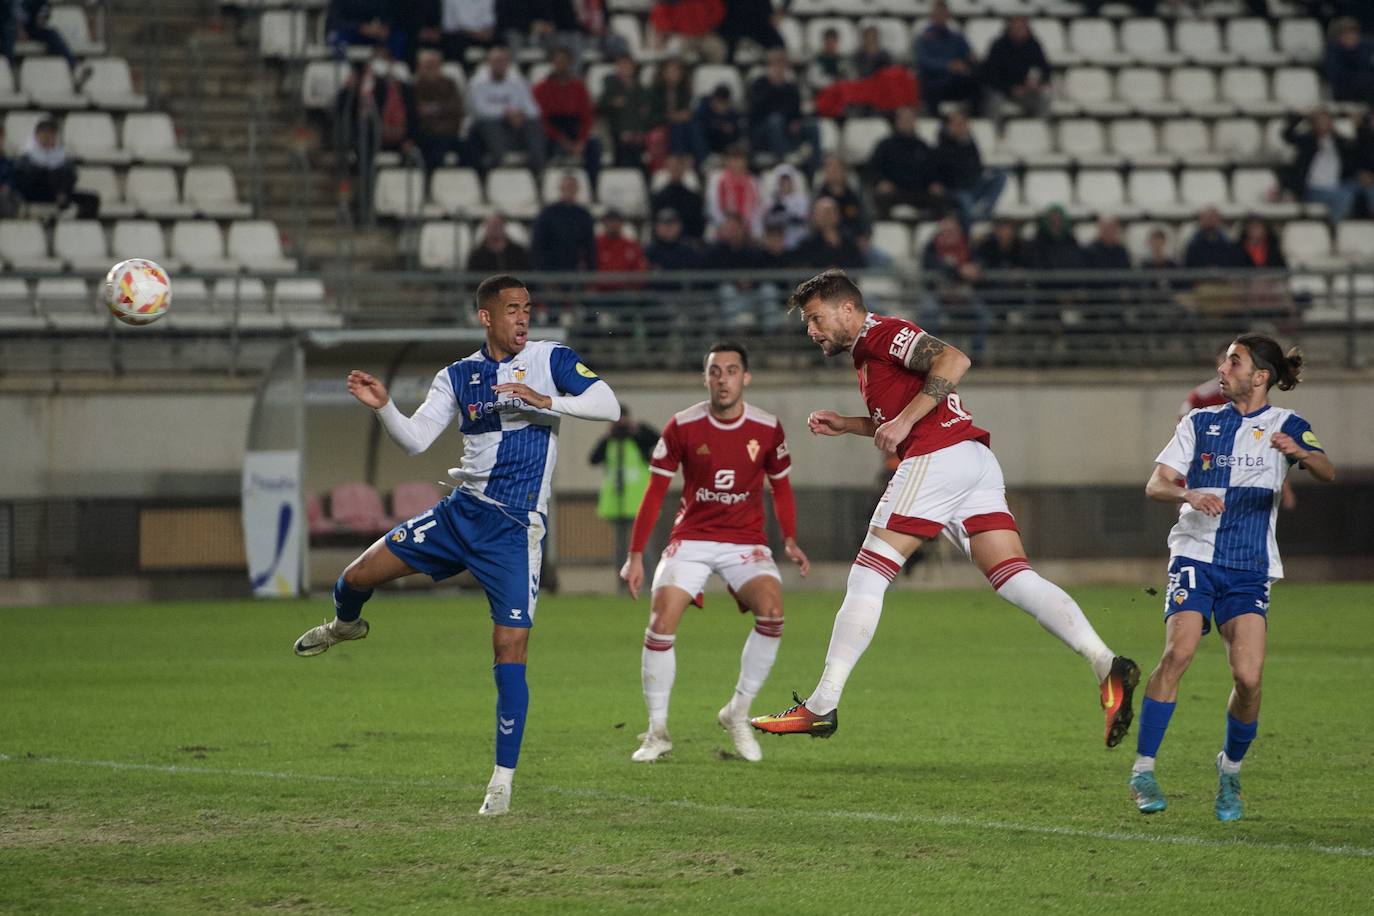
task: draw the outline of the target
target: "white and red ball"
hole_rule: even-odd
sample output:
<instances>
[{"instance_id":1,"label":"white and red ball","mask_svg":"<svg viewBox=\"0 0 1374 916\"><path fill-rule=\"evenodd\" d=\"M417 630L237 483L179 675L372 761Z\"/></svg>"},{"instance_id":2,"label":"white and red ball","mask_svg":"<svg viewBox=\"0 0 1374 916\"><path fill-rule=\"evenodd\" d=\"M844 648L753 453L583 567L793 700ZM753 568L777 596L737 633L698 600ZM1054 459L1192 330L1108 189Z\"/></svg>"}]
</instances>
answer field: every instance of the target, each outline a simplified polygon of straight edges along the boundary
<instances>
[{"instance_id":1,"label":"white and red ball","mask_svg":"<svg viewBox=\"0 0 1374 916\"><path fill-rule=\"evenodd\" d=\"M150 324L165 315L171 303L171 289L167 272L159 265L151 260L135 258L123 261L112 267L106 276L103 289L104 302L116 319L128 325L140 326Z\"/></svg>"}]
</instances>

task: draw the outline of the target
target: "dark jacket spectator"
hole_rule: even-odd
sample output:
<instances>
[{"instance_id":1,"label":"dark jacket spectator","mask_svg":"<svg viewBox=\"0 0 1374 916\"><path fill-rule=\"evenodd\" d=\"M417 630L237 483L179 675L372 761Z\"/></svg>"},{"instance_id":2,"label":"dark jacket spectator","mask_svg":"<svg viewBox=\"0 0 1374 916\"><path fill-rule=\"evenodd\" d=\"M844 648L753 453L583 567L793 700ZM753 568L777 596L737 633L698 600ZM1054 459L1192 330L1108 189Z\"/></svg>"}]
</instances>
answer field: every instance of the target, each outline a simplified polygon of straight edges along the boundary
<instances>
[{"instance_id":1,"label":"dark jacket spectator","mask_svg":"<svg viewBox=\"0 0 1374 916\"><path fill-rule=\"evenodd\" d=\"M794 249L794 262L799 266L819 270L831 267L857 269L866 266L866 259L855 238L841 228L838 208L833 200L827 197L818 199L813 206L812 221L813 231Z\"/></svg>"},{"instance_id":2,"label":"dark jacket spectator","mask_svg":"<svg viewBox=\"0 0 1374 916\"><path fill-rule=\"evenodd\" d=\"M615 61L615 72L606 77L596 109L605 122L613 142L616 167L640 167L643 163L646 144L646 134L652 123L652 100L649 90L640 83L633 58L625 54Z\"/></svg>"},{"instance_id":3,"label":"dark jacket spectator","mask_svg":"<svg viewBox=\"0 0 1374 916\"><path fill-rule=\"evenodd\" d=\"M1005 30L990 46L980 69L982 82L998 101L999 106L1003 101L1017 106L1026 114L1043 116L1048 112L1049 98L1047 87L1051 74L1051 66L1042 47L1031 31L1026 16L1014 16L1009 19Z\"/></svg>"},{"instance_id":4,"label":"dark jacket spectator","mask_svg":"<svg viewBox=\"0 0 1374 916\"><path fill-rule=\"evenodd\" d=\"M852 69L855 76L859 78L869 77L893 63L892 57L882 45L880 33L876 26L869 25L863 28L860 37L860 44L854 55Z\"/></svg>"},{"instance_id":5,"label":"dark jacket spectator","mask_svg":"<svg viewBox=\"0 0 1374 916\"><path fill-rule=\"evenodd\" d=\"M1141 261L1139 267L1143 269L1154 270L1174 270L1179 269L1179 263L1169 250L1169 240L1167 235L1162 229L1156 228L1151 231L1147 239L1149 251Z\"/></svg>"},{"instance_id":6,"label":"dark jacket spectator","mask_svg":"<svg viewBox=\"0 0 1374 916\"><path fill-rule=\"evenodd\" d=\"M789 123L803 118L800 89L787 68L785 52L778 50L783 67L778 73L766 72L755 78L749 85L747 96L748 117L752 124L761 123L774 114L779 114ZM771 64L776 55L769 55Z\"/></svg>"},{"instance_id":7,"label":"dark jacket spectator","mask_svg":"<svg viewBox=\"0 0 1374 916\"><path fill-rule=\"evenodd\" d=\"M470 252L466 265L467 271L491 274L524 271L531 269L531 260L527 249L509 238L505 231L505 219L499 213L490 215L484 223L479 242Z\"/></svg>"},{"instance_id":8,"label":"dark jacket spectator","mask_svg":"<svg viewBox=\"0 0 1374 916\"><path fill-rule=\"evenodd\" d=\"M355 68L337 95L335 104L336 116L348 129L350 138L357 138L363 130L377 130L382 150L395 151L409 149L413 143L417 124L417 116L412 88L400 78L400 66L379 55L366 65Z\"/></svg>"},{"instance_id":9,"label":"dark jacket spectator","mask_svg":"<svg viewBox=\"0 0 1374 916\"><path fill-rule=\"evenodd\" d=\"M772 0L728 0L724 17L717 32L727 42L727 59L733 59L737 43L742 39L750 39L766 50L785 46L780 33L773 23L774 13Z\"/></svg>"},{"instance_id":10,"label":"dark jacket spectator","mask_svg":"<svg viewBox=\"0 0 1374 916\"><path fill-rule=\"evenodd\" d=\"M937 0L932 10L930 23L916 39L914 47L915 66L919 79L921 92L931 113L938 113L940 104L945 101L965 101L976 110L979 87L974 77L975 60L970 46L964 36L950 27L950 14L945 0Z\"/></svg>"},{"instance_id":11,"label":"dark jacket spectator","mask_svg":"<svg viewBox=\"0 0 1374 916\"><path fill-rule=\"evenodd\" d=\"M992 230L981 239L974 251L974 260L985 270L1019 270L1028 267L1028 253L1014 222L1008 219L1000 219L995 222Z\"/></svg>"},{"instance_id":12,"label":"dark jacket spectator","mask_svg":"<svg viewBox=\"0 0 1374 916\"><path fill-rule=\"evenodd\" d=\"M326 13L325 29L328 43L336 48L353 45L385 47L393 59L406 59L408 50L407 35L398 18L397 5L386 0L330 0Z\"/></svg>"},{"instance_id":13,"label":"dark jacket spectator","mask_svg":"<svg viewBox=\"0 0 1374 916\"><path fill-rule=\"evenodd\" d=\"M831 154L825 158L822 171L822 180L815 193L815 198L826 197L834 200L839 209L842 227L856 236L869 231L869 221L862 197L850 182L847 168L842 157L836 154Z\"/></svg>"},{"instance_id":14,"label":"dark jacket spectator","mask_svg":"<svg viewBox=\"0 0 1374 916\"><path fill-rule=\"evenodd\" d=\"M463 96L456 83L440 69L442 60L438 50L424 48L417 56L417 68L412 89L416 118L415 139L429 171L441 165L444 157L449 152L460 153L462 145L460 135L463 124L465 109Z\"/></svg>"},{"instance_id":15,"label":"dark jacket spectator","mask_svg":"<svg viewBox=\"0 0 1374 916\"><path fill-rule=\"evenodd\" d=\"M938 186L933 150L916 133L916 114L913 108L901 108L896 111L894 132L885 137L875 146L868 163L869 172L875 182L874 195L879 211L885 214L896 204L906 204L920 208L931 206L941 201L943 196Z\"/></svg>"},{"instance_id":16,"label":"dark jacket spectator","mask_svg":"<svg viewBox=\"0 0 1374 916\"><path fill-rule=\"evenodd\" d=\"M1361 35L1359 23L1351 17L1344 17L1333 22L1330 29L1331 37L1327 44L1324 62L1324 71L1330 85L1333 99L1337 101L1369 103L1374 101L1374 41Z\"/></svg>"},{"instance_id":17,"label":"dark jacket spectator","mask_svg":"<svg viewBox=\"0 0 1374 916\"><path fill-rule=\"evenodd\" d=\"M80 218L93 218L98 211L99 199L95 194L74 191L77 178L76 167L60 139L56 122L45 117L37 123L14 168L13 183L20 197L29 202L56 204L60 209L74 203Z\"/></svg>"},{"instance_id":18,"label":"dark jacket spectator","mask_svg":"<svg viewBox=\"0 0 1374 916\"><path fill-rule=\"evenodd\" d=\"M1121 239L1121 229L1119 221L1112 217L1102 217L1098 223L1098 237L1083 250L1087 268L1102 270L1128 271L1132 267L1130 256Z\"/></svg>"},{"instance_id":19,"label":"dark jacket spectator","mask_svg":"<svg viewBox=\"0 0 1374 916\"><path fill-rule=\"evenodd\" d=\"M656 215L653 239L644 251L651 268L665 271L696 270L703 266L701 251L694 241L683 237L681 220L678 214L670 209L662 209Z\"/></svg>"},{"instance_id":20,"label":"dark jacket spectator","mask_svg":"<svg viewBox=\"0 0 1374 916\"><path fill-rule=\"evenodd\" d=\"M1290 172L1289 189L1300 197L1308 187L1312 164L1323 144L1329 141L1332 149L1340 160L1338 180L1343 182L1353 177L1356 164L1355 150L1351 142L1335 131L1329 113L1319 110L1306 119L1299 115L1291 115L1282 135L1283 139L1295 149L1295 156Z\"/></svg>"},{"instance_id":21,"label":"dark jacket spectator","mask_svg":"<svg viewBox=\"0 0 1374 916\"><path fill-rule=\"evenodd\" d=\"M669 58L661 63L657 74L650 88L650 126L665 126L675 122L684 122L690 119L693 111L691 81L685 65L679 58Z\"/></svg>"},{"instance_id":22,"label":"dark jacket spectator","mask_svg":"<svg viewBox=\"0 0 1374 916\"><path fill-rule=\"evenodd\" d=\"M1199 227L1187 245L1183 266L1190 269L1213 268L1232 268L1244 266L1246 262L1242 251L1227 235L1222 227L1220 213L1214 208L1207 208L1199 214Z\"/></svg>"},{"instance_id":23,"label":"dark jacket spectator","mask_svg":"<svg viewBox=\"0 0 1374 916\"><path fill-rule=\"evenodd\" d=\"M699 101L693 114L693 127L695 139L695 153L698 161L713 153L723 153L729 147L740 141L744 134L744 122L740 112L733 102L728 86L722 85L715 88L711 94Z\"/></svg>"},{"instance_id":24,"label":"dark jacket spectator","mask_svg":"<svg viewBox=\"0 0 1374 916\"><path fill-rule=\"evenodd\" d=\"M943 126L933 153L934 174L940 183L950 190L963 190L971 188L983 177L984 168L979 149L971 133L966 129L956 132ZM966 127L966 121L960 113L960 117Z\"/></svg>"},{"instance_id":25,"label":"dark jacket spectator","mask_svg":"<svg viewBox=\"0 0 1374 916\"><path fill-rule=\"evenodd\" d=\"M824 88L839 80L851 78L852 72L840 49L839 31L832 27L824 30L821 37L821 48L813 52L805 74L805 81L813 92Z\"/></svg>"},{"instance_id":26,"label":"dark jacket spectator","mask_svg":"<svg viewBox=\"0 0 1374 916\"><path fill-rule=\"evenodd\" d=\"M1066 213L1062 207L1054 206L1046 210L1041 216L1039 229L1029 249L1028 267L1040 270L1075 270L1085 268L1086 258L1070 228Z\"/></svg>"},{"instance_id":27,"label":"dark jacket spectator","mask_svg":"<svg viewBox=\"0 0 1374 916\"><path fill-rule=\"evenodd\" d=\"M579 186L575 176L567 174L560 180L558 201L543 208L534 222L532 237L532 252L535 268L539 270L560 271L594 271L597 267L597 256L593 218L589 210L577 201Z\"/></svg>"},{"instance_id":28,"label":"dark jacket spectator","mask_svg":"<svg viewBox=\"0 0 1374 916\"><path fill-rule=\"evenodd\" d=\"M651 196L651 211L656 213L666 209L671 210L679 217L681 224L681 234L690 239L701 240L705 235L705 205L703 196L685 183L685 177L690 167L691 159L684 155L668 156L666 170L670 180Z\"/></svg>"}]
</instances>

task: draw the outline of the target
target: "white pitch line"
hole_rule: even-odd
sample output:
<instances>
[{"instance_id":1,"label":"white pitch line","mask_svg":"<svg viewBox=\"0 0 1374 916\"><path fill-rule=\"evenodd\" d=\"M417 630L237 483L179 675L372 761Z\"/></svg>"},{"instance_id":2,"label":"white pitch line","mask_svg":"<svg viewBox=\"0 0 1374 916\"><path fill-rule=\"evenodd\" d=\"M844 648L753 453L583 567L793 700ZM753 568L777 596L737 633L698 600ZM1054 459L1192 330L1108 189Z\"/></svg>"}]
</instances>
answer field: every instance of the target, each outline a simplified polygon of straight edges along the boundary
<instances>
[{"instance_id":1,"label":"white pitch line","mask_svg":"<svg viewBox=\"0 0 1374 916\"><path fill-rule=\"evenodd\" d=\"M1347 845L1269 842L1241 838L1222 840L1185 835L1140 833L969 818L955 815L929 815L840 810L801 810L781 813L827 819L948 827L1110 841L1211 848L1238 848L1279 852L1309 853L1352 858L1374 858L1374 848ZM206 775L255 778L282 781L338 783L396 788L452 789L477 791L482 785L423 779L409 780L382 779L330 774L317 774L196 766L167 765L35 756L15 757L0 752L0 762L33 763L181 775ZM659 805L706 813L776 817L780 811L703 803L687 799L664 800L581 787L563 787L547 784L530 787L537 791L561 796L646 805Z\"/></svg>"}]
</instances>

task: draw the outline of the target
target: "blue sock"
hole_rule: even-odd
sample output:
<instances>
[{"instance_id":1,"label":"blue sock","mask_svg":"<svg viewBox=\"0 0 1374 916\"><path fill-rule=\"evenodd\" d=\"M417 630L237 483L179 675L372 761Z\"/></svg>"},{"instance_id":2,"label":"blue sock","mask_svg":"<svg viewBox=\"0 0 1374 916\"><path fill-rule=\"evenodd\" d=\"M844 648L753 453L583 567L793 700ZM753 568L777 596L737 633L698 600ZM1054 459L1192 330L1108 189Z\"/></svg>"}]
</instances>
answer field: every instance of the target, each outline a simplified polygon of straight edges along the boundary
<instances>
[{"instance_id":1,"label":"blue sock","mask_svg":"<svg viewBox=\"0 0 1374 916\"><path fill-rule=\"evenodd\" d=\"M1244 757L1257 732L1258 720L1248 723L1244 723L1237 719L1228 711L1226 719L1226 732L1224 749L1227 759L1238 764Z\"/></svg>"},{"instance_id":2,"label":"blue sock","mask_svg":"<svg viewBox=\"0 0 1374 916\"><path fill-rule=\"evenodd\" d=\"M496 765L513 769L517 764L524 730L529 698L526 676L526 665L522 663L503 663L492 666L498 693L496 747Z\"/></svg>"},{"instance_id":3,"label":"blue sock","mask_svg":"<svg viewBox=\"0 0 1374 916\"><path fill-rule=\"evenodd\" d=\"M1137 755L1155 758L1177 703L1157 701L1146 696L1142 701L1137 743Z\"/></svg>"},{"instance_id":4,"label":"blue sock","mask_svg":"<svg viewBox=\"0 0 1374 916\"><path fill-rule=\"evenodd\" d=\"M334 596L336 615L340 620L347 622L356 621L360 617L363 604L372 596L373 590L362 591L354 589L347 585L342 574L335 583Z\"/></svg>"}]
</instances>

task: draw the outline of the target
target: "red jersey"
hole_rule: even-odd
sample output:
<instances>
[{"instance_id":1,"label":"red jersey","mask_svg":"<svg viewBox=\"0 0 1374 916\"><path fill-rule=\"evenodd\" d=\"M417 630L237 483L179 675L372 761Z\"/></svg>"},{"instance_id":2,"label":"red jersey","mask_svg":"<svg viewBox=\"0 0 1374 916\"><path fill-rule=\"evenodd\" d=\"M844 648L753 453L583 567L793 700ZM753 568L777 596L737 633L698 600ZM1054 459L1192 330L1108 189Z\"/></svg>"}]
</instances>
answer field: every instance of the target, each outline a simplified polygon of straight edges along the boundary
<instances>
[{"instance_id":1,"label":"red jersey","mask_svg":"<svg viewBox=\"0 0 1374 916\"><path fill-rule=\"evenodd\" d=\"M746 403L742 416L728 423L712 417L704 401L676 414L666 425L652 455L650 471L671 478L681 465L684 476L684 489L671 534L671 540L689 539L745 544L765 544L763 487L765 474L772 481L788 476L791 463L781 425L775 416Z\"/></svg>"},{"instance_id":2,"label":"red jersey","mask_svg":"<svg viewBox=\"0 0 1374 916\"><path fill-rule=\"evenodd\" d=\"M1185 416L1193 410L1205 407L1216 406L1228 403L1229 399L1221 392L1220 381L1219 377L1214 377L1191 390L1186 400L1180 408L1180 419Z\"/></svg>"},{"instance_id":3,"label":"red jersey","mask_svg":"<svg viewBox=\"0 0 1374 916\"><path fill-rule=\"evenodd\" d=\"M908 320L869 313L851 351L858 374L860 390L873 421L880 425L896 417L922 390L927 377L909 368L908 362L925 332ZM908 437L900 443L897 452L902 459L930 453L966 440L974 440L990 445L989 432L973 425L971 416L963 407L957 392L952 392L914 425Z\"/></svg>"}]
</instances>

